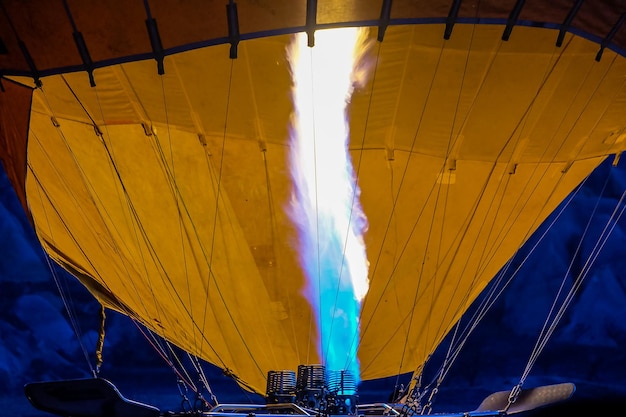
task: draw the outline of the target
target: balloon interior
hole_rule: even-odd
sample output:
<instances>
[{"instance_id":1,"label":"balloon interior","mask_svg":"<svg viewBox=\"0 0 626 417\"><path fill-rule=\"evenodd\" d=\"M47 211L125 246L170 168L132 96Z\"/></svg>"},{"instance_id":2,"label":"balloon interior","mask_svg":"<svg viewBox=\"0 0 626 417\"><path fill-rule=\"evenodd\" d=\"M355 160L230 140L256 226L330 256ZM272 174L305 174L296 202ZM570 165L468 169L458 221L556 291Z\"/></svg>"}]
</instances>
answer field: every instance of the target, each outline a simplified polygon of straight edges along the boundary
<instances>
[{"instance_id":1,"label":"balloon interior","mask_svg":"<svg viewBox=\"0 0 626 417\"><path fill-rule=\"evenodd\" d=\"M0 158L47 256L77 278L104 308L128 316L153 336L223 370L245 390L265 396L265 404L220 404L216 398L204 399L195 378L181 377L196 392L201 414L410 415L429 413L440 383L468 334L457 328L466 311L494 278L509 272L510 260L546 220L607 157L617 161L626 147L625 10L615 1L560 3L537 1L509 5L430 2L426 5L390 0L337 3L328 1L221 2L50 2L3 1L1 30ZM103 407L111 415L159 416L159 409L124 398L110 382L99 377L104 336L102 332L91 379L33 382L24 389L35 407L63 416L86 415ZM493 394L467 415L507 415L568 399L575 390L570 383L522 389L527 372L512 390ZM410 374L408 385L388 403L358 404L360 382ZM422 384L422 371L441 341L460 332L434 383Z\"/></svg>"}]
</instances>

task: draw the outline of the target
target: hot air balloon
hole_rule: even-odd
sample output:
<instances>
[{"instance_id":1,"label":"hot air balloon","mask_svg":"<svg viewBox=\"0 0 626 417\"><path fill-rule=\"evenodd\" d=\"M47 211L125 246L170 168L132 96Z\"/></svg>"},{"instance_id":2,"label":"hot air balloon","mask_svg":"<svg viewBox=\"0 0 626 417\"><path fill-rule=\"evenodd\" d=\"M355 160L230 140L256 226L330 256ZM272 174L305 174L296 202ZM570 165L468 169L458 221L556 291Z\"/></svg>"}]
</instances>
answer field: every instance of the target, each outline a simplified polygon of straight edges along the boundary
<instances>
[{"instance_id":1,"label":"hot air balloon","mask_svg":"<svg viewBox=\"0 0 626 417\"><path fill-rule=\"evenodd\" d=\"M46 254L87 287L104 308L125 314L168 342L224 370L245 388L279 401L301 382L326 384L331 353L347 370L346 379L357 382L418 371L474 300L555 208L606 158L617 159L626 146L625 7L621 1L370 1L172 1L3 1L0 16L0 116L0 158ZM364 28L364 50L348 76L351 83L339 96L345 107L332 110L343 133L336 138L323 129L334 124L322 113L330 104L312 104L335 76L334 64L354 52L341 48L333 60L316 58L324 33L344 28ZM347 201L346 222L321 217L327 211L321 195L334 187L348 189L347 198L331 196L329 202ZM294 77L297 71L288 51L297 35L304 44L298 54L310 57L311 85ZM293 159L297 136L308 137L308 162ZM353 325L339 354L334 341L343 321ZM320 143L326 137L347 155L339 162ZM355 271L368 288L360 294L346 275ZM345 410L323 397L324 413L340 414ZM322 182L322 175L336 168L347 176ZM350 247L365 256L358 265L350 262ZM349 289L346 306L337 304L344 286ZM307 85L310 93L302 99L295 85ZM320 230L328 224L339 233L331 237ZM47 390L36 385L30 395L48 395ZM502 410L502 396L488 410ZM296 182L300 176L310 179L309 188ZM358 71L367 73L359 83L353 80ZM555 391L572 394L570 384Z\"/></svg>"}]
</instances>

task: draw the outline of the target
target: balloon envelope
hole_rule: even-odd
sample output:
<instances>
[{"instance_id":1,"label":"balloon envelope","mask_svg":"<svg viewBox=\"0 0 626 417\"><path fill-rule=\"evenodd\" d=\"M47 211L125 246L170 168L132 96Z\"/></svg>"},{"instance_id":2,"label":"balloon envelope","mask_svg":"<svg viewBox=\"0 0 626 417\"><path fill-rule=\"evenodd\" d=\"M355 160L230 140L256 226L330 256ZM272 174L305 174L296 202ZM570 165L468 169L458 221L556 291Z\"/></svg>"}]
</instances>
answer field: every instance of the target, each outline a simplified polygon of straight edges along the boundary
<instances>
[{"instance_id":1,"label":"balloon envelope","mask_svg":"<svg viewBox=\"0 0 626 417\"><path fill-rule=\"evenodd\" d=\"M49 256L75 275L107 307L121 311L186 350L232 373L246 386L263 393L267 371L325 361L317 355L313 315L303 294L305 279L299 261L297 231L286 213L293 192L288 160L290 119L292 115L291 80L285 51L293 32L306 29L306 2L237 2L241 38L233 60L224 5L213 2L186 2L173 9L168 2L155 2L150 9L120 1L98 4L69 1L72 20L63 7L40 10L30 3L6 2L6 13L18 35L1 33L11 52L0 61L13 80L27 86L42 83L34 90L5 80L0 106L3 123L2 161ZM595 10L583 5L559 47L557 24L568 16L569 8L532 1L522 12L544 24L515 26L508 40L502 40L510 8L489 3L478 12L463 4L449 40L444 38L449 5L436 2L422 10L408 2L397 1L391 11L398 24L387 27L381 43L372 27L368 82L354 91L348 112L351 133L349 150L369 227L364 237L368 255L370 288L362 307L358 353L363 380L413 371L423 363L479 293L557 205L606 157L624 151L626 99L623 35L617 35L598 61L598 36L611 32ZM318 1L317 25L378 25L379 2L359 2L359 8ZM148 38L145 20L157 19L161 49ZM68 35L80 29L89 53L89 61ZM34 59L31 64L13 48L21 41ZM605 13L616 18L620 12L607 1ZM29 19L40 23L35 30L25 29ZM84 70L93 72L94 87Z\"/></svg>"}]
</instances>

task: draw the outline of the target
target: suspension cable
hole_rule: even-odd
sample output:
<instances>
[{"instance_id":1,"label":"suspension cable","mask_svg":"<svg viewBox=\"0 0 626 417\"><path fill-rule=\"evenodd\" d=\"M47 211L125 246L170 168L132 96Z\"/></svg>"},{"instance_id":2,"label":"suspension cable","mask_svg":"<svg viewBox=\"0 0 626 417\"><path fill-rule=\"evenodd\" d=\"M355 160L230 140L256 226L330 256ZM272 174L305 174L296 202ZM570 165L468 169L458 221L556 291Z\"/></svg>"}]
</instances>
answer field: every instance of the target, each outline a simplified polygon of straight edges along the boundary
<instances>
[{"instance_id":1,"label":"suspension cable","mask_svg":"<svg viewBox=\"0 0 626 417\"><path fill-rule=\"evenodd\" d=\"M602 193L599 194L596 203L578 243L567 270L564 275L561 285L547 317L524 370L517 385L512 390L506 410L515 402L523 385L531 370L556 328L583 282L588 277L593 265L606 244L611 234L620 220L626 209L624 202L626 198L626 189L619 199L613 211L607 220L580 272L575 276L574 281L557 310L557 303L566 281L570 274L575 260L582 249L582 245L590 230L593 219L602 198ZM603 192L610 178L607 176Z\"/></svg>"}]
</instances>

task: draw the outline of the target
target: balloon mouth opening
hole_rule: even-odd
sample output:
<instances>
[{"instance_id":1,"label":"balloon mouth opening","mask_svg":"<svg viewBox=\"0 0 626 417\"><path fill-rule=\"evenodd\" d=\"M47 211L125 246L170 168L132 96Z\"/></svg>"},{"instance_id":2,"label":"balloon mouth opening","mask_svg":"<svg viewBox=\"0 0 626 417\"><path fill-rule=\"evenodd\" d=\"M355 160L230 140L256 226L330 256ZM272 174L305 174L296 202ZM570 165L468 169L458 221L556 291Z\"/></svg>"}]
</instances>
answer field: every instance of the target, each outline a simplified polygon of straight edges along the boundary
<instances>
[{"instance_id":1,"label":"balloon mouth opening","mask_svg":"<svg viewBox=\"0 0 626 417\"><path fill-rule=\"evenodd\" d=\"M322 365L299 365L297 372L291 370L269 371L267 381L266 402L270 404L293 403L302 407L331 415L355 415L358 400L356 379L350 370L329 371Z\"/></svg>"}]
</instances>

